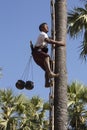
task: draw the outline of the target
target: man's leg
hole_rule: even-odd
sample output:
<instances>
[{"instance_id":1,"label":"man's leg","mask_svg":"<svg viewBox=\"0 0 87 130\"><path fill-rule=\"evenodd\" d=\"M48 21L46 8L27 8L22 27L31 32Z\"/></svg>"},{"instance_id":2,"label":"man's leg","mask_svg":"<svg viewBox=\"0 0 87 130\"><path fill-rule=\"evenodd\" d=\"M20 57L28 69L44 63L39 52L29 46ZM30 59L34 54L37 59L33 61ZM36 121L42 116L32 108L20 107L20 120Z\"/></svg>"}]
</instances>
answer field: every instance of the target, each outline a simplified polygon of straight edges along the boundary
<instances>
[{"instance_id":1,"label":"man's leg","mask_svg":"<svg viewBox=\"0 0 87 130\"><path fill-rule=\"evenodd\" d=\"M46 88L54 86L53 85L53 80L49 78L46 72L45 73L45 86Z\"/></svg>"},{"instance_id":2,"label":"man's leg","mask_svg":"<svg viewBox=\"0 0 87 130\"><path fill-rule=\"evenodd\" d=\"M44 61L44 65L46 70L46 72L50 79L51 78L58 77L59 75L60 74L56 74L51 71L50 64L50 58L48 57L46 57Z\"/></svg>"},{"instance_id":3,"label":"man's leg","mask_svg":"<svg viewBox=\"0 0 87 130\"><path fill-rule=\"evenodd\" d=\"M50 87L49 77L48 76L46 72L45 73L45 87Z\"/></svg>"}]
</instances>

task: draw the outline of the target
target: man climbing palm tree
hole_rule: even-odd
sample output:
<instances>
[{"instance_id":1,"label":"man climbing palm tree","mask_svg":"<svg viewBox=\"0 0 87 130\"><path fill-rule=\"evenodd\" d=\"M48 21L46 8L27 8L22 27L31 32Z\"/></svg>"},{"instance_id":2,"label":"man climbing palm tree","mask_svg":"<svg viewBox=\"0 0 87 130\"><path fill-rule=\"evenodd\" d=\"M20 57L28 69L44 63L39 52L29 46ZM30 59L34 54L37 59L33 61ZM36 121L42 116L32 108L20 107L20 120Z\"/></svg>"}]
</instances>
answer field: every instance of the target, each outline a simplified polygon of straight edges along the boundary
<instances>
[{"instance_id":1,"label":"man climbing palm tree","mask_svg":"<svg viewBox=\"0 0 87 130\"><path fill-rule=\"evenodd\" d=\"M41 24L40 24L39 28L40 32L39 36L35 45L32 53L34 60L45 72L45 87L50 87L49 79L51 78L58 77L59 74L54 74L56 73L52 72L50 65L50 56L46 53L48 52L47 50L47 46L48 42L50 44L56 44L58 46L65 46L65 44L61 41L56 41L48 37L47 32L48 34L49 29L47 23L43 23Z\"/></svg>"}]
</instances>

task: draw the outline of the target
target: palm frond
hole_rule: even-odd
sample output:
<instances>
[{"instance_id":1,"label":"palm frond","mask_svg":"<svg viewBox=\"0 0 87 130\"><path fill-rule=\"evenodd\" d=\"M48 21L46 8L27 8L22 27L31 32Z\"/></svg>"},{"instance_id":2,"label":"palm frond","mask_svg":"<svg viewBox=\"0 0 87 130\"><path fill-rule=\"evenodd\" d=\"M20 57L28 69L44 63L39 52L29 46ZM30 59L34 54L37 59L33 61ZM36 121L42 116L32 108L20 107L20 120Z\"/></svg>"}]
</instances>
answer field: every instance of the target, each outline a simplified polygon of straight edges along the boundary
<instances>
[{"instance_id":1,"label":"palm frond","mask_svg":"<svg viewBox=\"0 0 87 130\"><path fill-rule=\"evenodd\" d=\"M83 8L74 8L74 10L69 13L68 14L68 33L69 33L71 37L76 37L82 32L83 32L84 29L87 28L87 10Z\"/></svg>"},{"instance_id":2,"label":"palm frond","mask_svg":"<svg viewBox=\"0 0 87 130\"><path fill-rule=\"evenodd\" d=\"M84 33L84 38L82 43L80 47L81 53L80 54L80 58L84 59L83 58L86 60L87 56L87 29Z\"/></svg>"},{"instance_id":3,"label":"palm frond","mask_svg":"<svg viewBox=\"0 0 87 130\"><path fill-rule=\"evenodd\" d=\"M80 36L83 38L81 42L80 49L80 58L86 61L87 57L87 5L86 3L84 8L82 8L78 7L73 9L73 10L68 13L68 21L67 25L68 23L67 27L67 31L70 36L70 37L75 38L79 37Z\"/></svg>"}]
</instances>

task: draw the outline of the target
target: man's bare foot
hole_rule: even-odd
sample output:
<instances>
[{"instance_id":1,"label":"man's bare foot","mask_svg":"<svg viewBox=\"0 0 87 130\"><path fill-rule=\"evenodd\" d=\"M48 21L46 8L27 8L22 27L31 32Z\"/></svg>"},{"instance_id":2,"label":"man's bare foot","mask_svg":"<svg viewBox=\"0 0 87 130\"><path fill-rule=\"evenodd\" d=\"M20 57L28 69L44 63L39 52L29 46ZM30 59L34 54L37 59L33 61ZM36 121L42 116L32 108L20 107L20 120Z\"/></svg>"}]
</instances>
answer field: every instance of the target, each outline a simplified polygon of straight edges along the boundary
<instances>
[{"instance_id":1,"label":"man's bare foot","mask_svg":"<svg viewBox=\"0 0 87 130\"><path fill-rule=\"evenodd\" d=\"M49 80L51 81L45 83L45 86L46 88L53 87L53 80Z\"/></svg>"},{"instance_id":2,"label":"man's bare foot","mask_svg":"<svg viewBox=\"0 0 87 130\"><path fill-rule=\"evenodd\" d=\"M50 73L49 74L49 78L54 78L59 76L58 72L57 74L56 74L52 72Z\"/></svg>"}]
</instances>

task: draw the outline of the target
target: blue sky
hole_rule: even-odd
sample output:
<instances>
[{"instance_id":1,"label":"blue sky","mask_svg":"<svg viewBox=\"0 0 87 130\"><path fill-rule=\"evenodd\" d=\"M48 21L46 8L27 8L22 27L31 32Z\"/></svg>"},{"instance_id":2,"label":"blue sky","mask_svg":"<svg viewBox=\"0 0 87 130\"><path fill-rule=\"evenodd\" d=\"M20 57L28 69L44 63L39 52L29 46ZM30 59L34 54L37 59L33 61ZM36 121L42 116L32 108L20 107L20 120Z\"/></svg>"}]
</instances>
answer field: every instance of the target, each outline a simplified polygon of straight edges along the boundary
<instances>
[{"instance_id":1,"label":"blue sky","mask_svg":"<svg viewBox=\"0 0 87 130\"><path fill-rule=\"evenodd\" d=\"M30 63L30 68L33 64L33 74L32 76L31 71L31 69L29 69L29 75L26 80L30 80L33 76L34 86L34 89L30 91L23 89L25 90L20 90L16 89L15 84L17 80L21 79L23 73L25 69L26 65L29 60L31 53L29 45L29 41L32 40L34 44L36 40L39 33L38 27L40 23L45 22L47 22L51 31L51 25L50 4L50 0L36 0L38 1L32 0L0 0L0 67L4 68L2 69L3 76L0 80L0 88L12 88L14 92L15 93L19 94L23 93L30 97L36 95L37 95L45 99L48 99L49 93L49 89L44 88L44 74L43 70L42 70L32 61L32 65ZM82 63L81 59L79 59L79 47L81 40L81 38L75 40L71 39L67 34L67 67L68 79L68 83L71 83L76 80L84 84L85 85L87 85L87 63ZM67 6L68 10L73 8L75 6L81 5L81 3L77 2L81 0L79 0L67 0ZM51 34L50 30L49 32L49 36Z\"/></svg>"}]
</instances>

